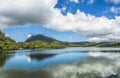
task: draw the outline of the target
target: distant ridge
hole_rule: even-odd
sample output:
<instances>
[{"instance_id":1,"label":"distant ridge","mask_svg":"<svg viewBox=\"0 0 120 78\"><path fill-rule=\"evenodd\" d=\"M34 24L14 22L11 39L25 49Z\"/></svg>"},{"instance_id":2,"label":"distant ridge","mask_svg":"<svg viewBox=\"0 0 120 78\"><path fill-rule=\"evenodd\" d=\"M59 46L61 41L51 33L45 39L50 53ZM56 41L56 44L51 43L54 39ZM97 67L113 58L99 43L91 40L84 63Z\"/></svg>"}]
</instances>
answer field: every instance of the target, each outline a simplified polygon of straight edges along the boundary
<instances>
[{"instance_id":1,"label":"distant ridge","mask_svg":"<svg viewBox=\"0 0 120 78\"><path fill-rule=\"evenodd\" d=\"M39 34L39 35L32 36L25 41L26 42L41 41L50 43L55 42L61 42L53 38L49 37Z\"/></svg>"},{"instance_id":2,"label":"distant ridge","mask_svg":"<svg viewBox=\"0 0 120 78\"><path fill-rule=\"evenodd\" d=\"M68 46L75 47L120 47L120 42L90 42L86 41L80 42L65 42L57 40L53 38L49 37L39 34L39 35L32 36L25 41L27 42L31 42L38 41L49 42L47 43L57 42L68 45Z\"/></svg>"},{"instance_id":3,"label":"distant ridge","mask_svg":"<svg viewBox=\"0 0 120 78\"><path fill-rule=\"evenodd\" d=\"M73 46L84 46L93 44L93 43L85 41L83 42L66 42L60 41L50 37L48 37L44 35L38 34L39 35L32 36L28 38L25 42L29 42L40 41L51 43L53 42L57 42L68 45Z\"/></svg>"}]
</instances>

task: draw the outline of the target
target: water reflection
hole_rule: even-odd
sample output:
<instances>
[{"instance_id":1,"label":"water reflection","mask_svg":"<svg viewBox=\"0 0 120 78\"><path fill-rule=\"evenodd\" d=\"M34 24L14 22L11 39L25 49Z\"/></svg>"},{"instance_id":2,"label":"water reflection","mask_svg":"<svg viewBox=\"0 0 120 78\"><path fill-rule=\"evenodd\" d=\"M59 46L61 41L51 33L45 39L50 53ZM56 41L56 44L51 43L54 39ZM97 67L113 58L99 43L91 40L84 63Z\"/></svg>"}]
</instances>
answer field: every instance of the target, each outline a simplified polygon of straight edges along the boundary
<instances>
[{"instance_id":1,"label":"water reflection","mask_svg":"<svg viewBox=\"0 0 120 78\"><path fill-rule=\"evenodd\" d=\"M28 52L30 51L20 50L16 52L17 53L10 55L12 56L8 58L5 54L4 57L1 53L0 59L4 62L0 61L1 66L0 71L0 78L18 78L19 76L22 78L120 78L120 50L118 49L115 51L114 47L113 49L95 48L91 49L93 48L66 48L66 49L48 50L36 51ZM104 51L106 52L103 52ZM113 52L114 51L116 52Z\"/></svg>"},{"instance_id":2,"label":"water reflection","mask_svg":"<svg viewBox=\"0 0 120 78\"><path fill-rule=\"evenodd\" d=\"M6 55L4 52L0 52L0 67L2 67L6 61L8 59L9 59L10 56Z\"/></svg>"},{"instance_id":3,"label":"water reflection","mask_svg":"<svg viewBox=\"0 0 120 78\"><path fill-rule=\"evenodd\" d=\"M120 73L119 69L120 65L117 64L120 62L112 60L103 58L95 58L89 57L91 58L85 59L74 64L63 64L56 66L53 67L46 70L50 72L51 70L51 72L54 77L55 78L71 78L69 77L77 78L81 77L82 78L92 78L103 77L107 77L113 74L114 75L118 74L118 75L120 74L119 71Z\"/></svg>"},{"instance_id":4,"label":"water reflection","mask_svg":"<svg viewBox=\"0 0 120 78\"><path fill-rule=\"evenodd\" d=\"M86 58L87 56L87 54L85 53L70 53L56 54L57 55L53 54L38 54L38 56L35 52L35 54L22 55L18 55L11 58L4 64L4 68L15 69L24 70L28 70L32 71L37 70L44 69L48 67L60 64L69 63L74 63L72 62L78 61L83 58Z\"/></svg>"},{"instance_id":5,"label":"water reflection","mask_svg":"<svg viewBox=\"0 0 120 78\"><path fill-rule=\"evenodd\" d=\"M40 60L43 60L47 58L53 57L55 54L29 54L28 57L29 58Z\"/></svg>"}]
</instances>

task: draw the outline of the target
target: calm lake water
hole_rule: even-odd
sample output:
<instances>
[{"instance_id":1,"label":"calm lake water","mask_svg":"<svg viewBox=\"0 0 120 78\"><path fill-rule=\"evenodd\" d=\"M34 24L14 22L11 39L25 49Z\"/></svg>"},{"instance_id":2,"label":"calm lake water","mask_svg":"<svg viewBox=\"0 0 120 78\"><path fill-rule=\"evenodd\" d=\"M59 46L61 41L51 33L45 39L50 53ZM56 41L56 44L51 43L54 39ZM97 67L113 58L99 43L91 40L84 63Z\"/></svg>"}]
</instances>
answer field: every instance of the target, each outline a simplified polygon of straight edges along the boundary
<instances>
[{"instance_id":1,"label":"calm lake water","mask_svg":"<svg viewBox=\"0 0 120 78\"><path fill-rule=\"evenodd\" d=\"M47 50L18 50L14 51L15 53L4 54L0 54L0 78L120 78L120 48L79 48L81 47L76 48L72 47L74 48L57 49Z\"/></svg>"}]
</instances>

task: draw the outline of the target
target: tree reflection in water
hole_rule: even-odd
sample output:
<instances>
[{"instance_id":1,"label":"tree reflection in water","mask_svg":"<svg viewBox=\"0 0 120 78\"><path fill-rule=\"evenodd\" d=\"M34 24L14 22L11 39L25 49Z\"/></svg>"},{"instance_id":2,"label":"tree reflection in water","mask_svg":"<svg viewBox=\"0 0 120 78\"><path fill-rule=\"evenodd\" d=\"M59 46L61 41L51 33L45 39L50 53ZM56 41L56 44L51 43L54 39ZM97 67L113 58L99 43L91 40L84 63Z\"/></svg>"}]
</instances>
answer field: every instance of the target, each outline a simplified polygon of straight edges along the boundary
<instances>
[{"instance_id":1,"label":"tree reflection in water","mask_svg":"<svg viewBox=\"0 0 120 78\"><path fill-rule=\"evenodd\" d=\"M10 56L6 55L6 52L0 52L0 67L2 67L6 61L8 59L9 59Z\"/></svg>"}]
</instances>

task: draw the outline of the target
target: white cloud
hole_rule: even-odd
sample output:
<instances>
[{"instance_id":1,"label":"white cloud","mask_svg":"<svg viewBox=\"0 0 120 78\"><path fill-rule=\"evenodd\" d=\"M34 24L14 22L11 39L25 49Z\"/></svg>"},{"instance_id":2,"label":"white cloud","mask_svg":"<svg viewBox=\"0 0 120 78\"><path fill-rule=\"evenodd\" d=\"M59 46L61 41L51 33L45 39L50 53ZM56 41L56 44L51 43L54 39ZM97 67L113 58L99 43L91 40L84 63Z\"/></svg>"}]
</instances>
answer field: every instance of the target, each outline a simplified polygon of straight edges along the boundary
<instances>
[{"instance_id":1,"label":"white cloud","mask_svg":"<svg viewBox=\"0 0 120 78\"><path fill-rule=\"evenodd\" d=\"M65 11L67 7L65 6L61 8L61 11Z\"/></svg>"},{"instance_id":2,"label":"white cloud","mask_svg":"<svg viewBox=\"0 0 120 78\"><path fill-rule=\"evenodd\" d=\"M79 0L69 0L72 2L79 3Z\"/></svg>"},{"instance_id":3,"label":"white cloud","mask_svg":"<svg viewBox=\"0 0 120 78\"><path fill-rule=\"evenodd\" d=\"M27 38L29 38L33 35L29 34L28 33Z\"/></svg>"},{"instance_id":4,"label":"white cloud","mask_svg":"<svg viewBox=\"0 0 120 78\"><path fill-rule=\"evenodd\" d=\"M52 4L57 2L54 0L43 0L45 1L41 0L1 0L0 3L0 19L1 23L0 21L1 27L2 25L6 26L21 25L23 25L33 23L37 23L42 25L46 24L49 19L47 18L51 18L50 16L51 12L51 8L53 8L55 4Z\"/></svg>"},{"instance_id":5,"label":"white cloud","mask_svg":"<svg viewBox=\"0 0 120 78\"><path fill-rule=\"evenodd\" d=\"M110 11L115 14L119 14L120 12L120 7L112 7L111 6Z\"/></svg>"},{"instance_id":6,"label":"white cloud","mask_svg":"<svg viewBox=\"0 0 120 78\"><path fill-rule=\"evenodd\" d=\"M104 0L109 3L109 2L112 3L116 4L120 4L120 0Z\"/></svg>"},{"instance_id":7,"label":"white cloud","mask_svg":"<svg viewBox=\"0 0 120 78\"><path fill-rule=\"evenodd\" d=\"M57 1L55 0L1 0L0 3L0 28L3 28L12 26L32 24L32 23L42 25L45 27L56 30L61 31L70 31L74 32L79 33L82 35L86 36L90 38L95 38L93 37L100 39L105 37L111 35L115 36L111 38L115 39L114 38L117 40L117 36L120 36L120 24L119 19L120 21L120 16L116 16L116 18L114 19L109 19L106 17L96 17L92 15L88 14L85 14L85 13L78 10L76 14L75 15L70 13L67 14L67 16L63 16L60 11L62 10L55 8L53 8L55 5ZM65 9L64 7L63 10ZM108 38L110 38L109 36ZM116 34L118 35L115 35Z\"/></svg>"},{"instance_id":8,"label":"white cloud","mask_svg":"<svg viewBox=\"0 0 120 78\"><path fill-rule=\"evenodd\" d=\"M117 34L113 33L115 34L106 35L101 37L92 37L87 40L91 42L96 42L109 41L120 41L120 34L116 33Z\"/></svg>"},{"instance_id":9,"label":"white cloud","mask_svg":"<svg viewBox=\"0 0 120 78\"><path fill-rule=\"evenodd\" d=\"M89 38L88 41L93 42L101 42L101 40L103 40L98 37L91 37L93 38Z\"/></svg>"},{"instance_id":10,"label":"white cloud","mask_svg":"<svg viewBox=\"0 0 120 78\"><path fill-rule=\"evenodd\" d=\"M5 34L5 37L9 37L10 35L9 34Z\"/></svg>"},{"instance_id":11,"label":"white cloud","mask_svg":"<svg viewBox=\"0 0 120 78\"><path fill-rule=\"evenodd\" d=\"M50 20L48 24L50 25L50 27L48 26L50 28L56 29L60 31L71 31L75 32L80 33L87 36L98 36L110 34L116 31L116 30L118 26L116 25L117 23L115 22L119 22L116 20L119 18L109 20L108 18L104 17L97 17L87 14L83 13L85 12L77 11L77 13L75 15L68 13L67 16L65 16L61 15L59 10L57 9L53 11L56 12L52 14L54 14L54 18L53 16L52 20ZM114 30L111 30L112 29ZM109 31L110 30L112 31Z\"/></svg>"}]
</instances>

